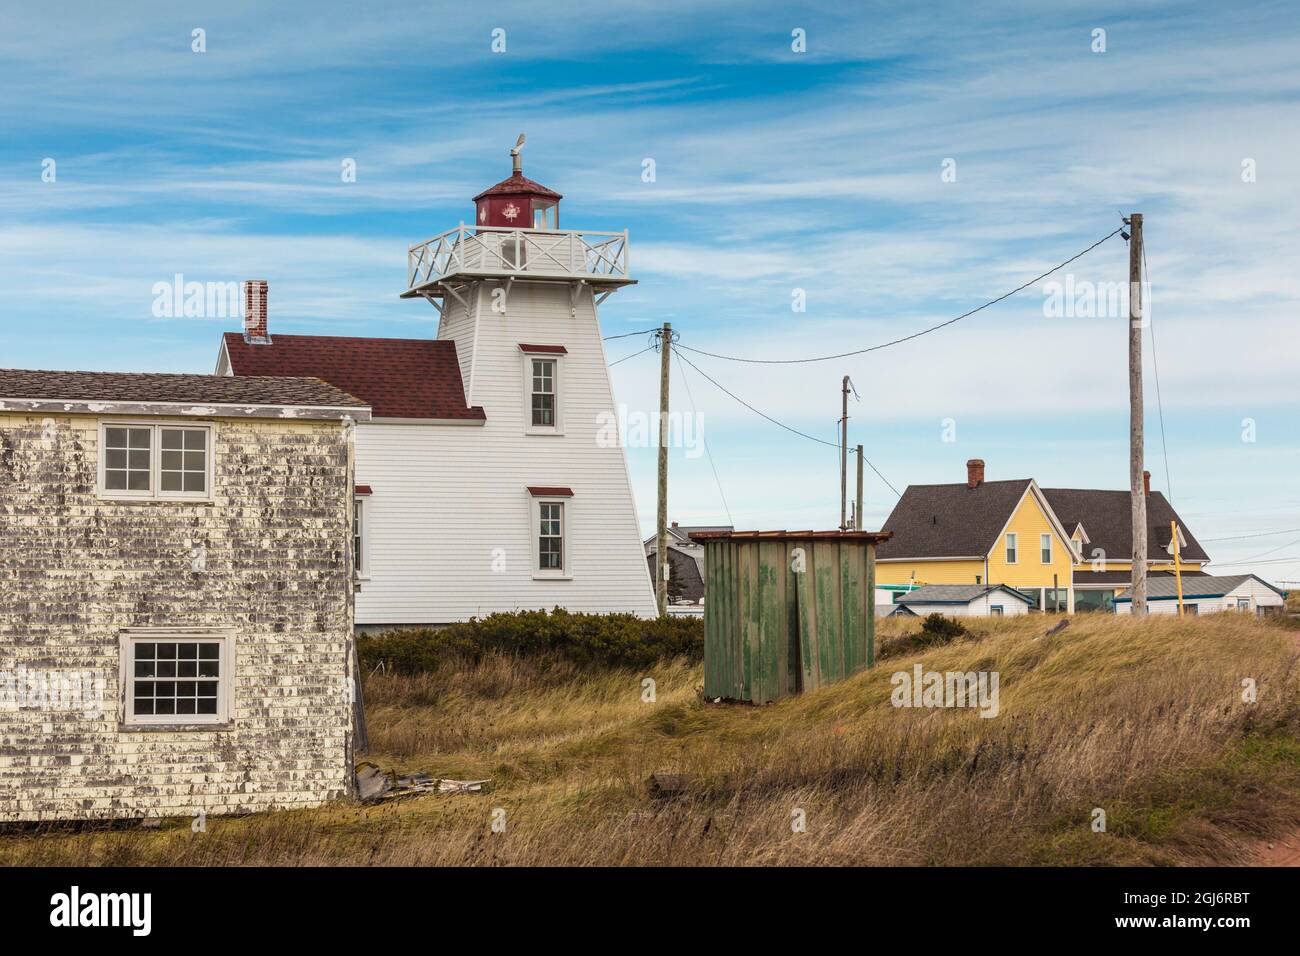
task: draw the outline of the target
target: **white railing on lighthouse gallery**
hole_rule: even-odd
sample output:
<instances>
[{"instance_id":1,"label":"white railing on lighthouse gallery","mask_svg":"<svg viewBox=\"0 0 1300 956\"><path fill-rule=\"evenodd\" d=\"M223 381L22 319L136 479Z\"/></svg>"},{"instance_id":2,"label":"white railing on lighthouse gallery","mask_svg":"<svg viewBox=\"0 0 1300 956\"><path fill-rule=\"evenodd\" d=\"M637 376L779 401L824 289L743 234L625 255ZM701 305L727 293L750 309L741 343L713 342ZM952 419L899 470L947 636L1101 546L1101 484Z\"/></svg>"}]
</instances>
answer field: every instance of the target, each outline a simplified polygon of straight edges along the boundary
<instances>
[{"instance_id":1,"label":"white railing on lighthouse gallery","mask_svg":"<svg viewBox=\"0 0 1300 956\"><path fill-rule=\"evenodd\" d=\"M503 227L469 226L462 224L427 241L410 247L408 254L408 289L414 290L430 286L451 276L512 276L561 279L580 278L599 284L623 284L631 281L628 270L628 233L517 229Z\"/></svg>"}]
</instances>

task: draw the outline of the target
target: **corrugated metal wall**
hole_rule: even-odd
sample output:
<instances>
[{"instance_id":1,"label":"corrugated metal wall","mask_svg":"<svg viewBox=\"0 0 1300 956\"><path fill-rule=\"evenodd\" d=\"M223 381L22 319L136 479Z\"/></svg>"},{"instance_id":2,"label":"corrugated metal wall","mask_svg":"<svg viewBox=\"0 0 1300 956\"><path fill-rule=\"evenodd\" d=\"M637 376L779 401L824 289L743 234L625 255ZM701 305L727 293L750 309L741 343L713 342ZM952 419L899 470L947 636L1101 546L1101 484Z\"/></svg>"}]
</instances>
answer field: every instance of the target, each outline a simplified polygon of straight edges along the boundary
<instances>
[{"instance_id":1,"label":"corrugated metal wall","mask_svg":"<svg viewBox=\"0 0 1300 956\"><path fill-rule=\"evenodd\" d=\"M884 537L870 532L752 533L698 535L706 546L705 657L705 696L762 704L840 680L874 664L875 544Z\"/></svg>"}]
</instances>

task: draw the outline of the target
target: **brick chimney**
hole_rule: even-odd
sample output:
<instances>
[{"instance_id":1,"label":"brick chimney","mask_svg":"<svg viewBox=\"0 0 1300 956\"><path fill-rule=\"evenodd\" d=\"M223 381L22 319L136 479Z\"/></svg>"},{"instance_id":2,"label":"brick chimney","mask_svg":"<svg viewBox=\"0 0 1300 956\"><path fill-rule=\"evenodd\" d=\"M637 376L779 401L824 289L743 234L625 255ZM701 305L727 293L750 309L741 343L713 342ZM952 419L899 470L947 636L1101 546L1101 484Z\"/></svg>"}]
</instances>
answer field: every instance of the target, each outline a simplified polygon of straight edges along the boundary
<instances>
[{"instance_id":1,"label":"brick chimney","mask_svg":"<svg viewBox=\"0 0 1300 956\"><path fill-rule=\"evenodd\" d=\"M269 344L268 317L267 309L268 281L251 279L244 282L244 294L245 313L244 317L245 337L247 341L258 344Z\"/></svg>"},{"instance_id":2,"label":"brick chimney","mask_svg":"<svg viewBox=\"0 0 1300 956\"><path fill-rule=\"evenodd\" d=\"M1143 470L1143 482L1144 494L1149 497L1151 492L1150 483L1150 472Z\"/></svg>"},{"instance_id":3,"label":"brick chimney","mask_svg":"<svg viewBox=\"0 0 1300 956\"><path fill-rule=\"evenodd\" d=\"M967 481L968 488L975 489L984 482L984 474L985 462L981 459L971 459L966 462L968 475Z\"/></svg>"}]
</instances>

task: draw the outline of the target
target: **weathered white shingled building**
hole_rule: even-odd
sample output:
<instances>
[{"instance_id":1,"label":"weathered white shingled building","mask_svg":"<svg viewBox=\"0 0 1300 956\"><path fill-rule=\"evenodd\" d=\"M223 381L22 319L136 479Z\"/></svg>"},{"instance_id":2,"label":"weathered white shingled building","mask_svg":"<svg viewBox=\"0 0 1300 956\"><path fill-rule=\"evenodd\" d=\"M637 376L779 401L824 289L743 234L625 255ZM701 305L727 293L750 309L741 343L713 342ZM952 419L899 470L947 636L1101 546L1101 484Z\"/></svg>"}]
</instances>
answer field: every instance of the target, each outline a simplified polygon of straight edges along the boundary
<instances>
[{"instance_id":1,"label":"weathered white shingled building","mask_svg":"<svg viewBox=\"0 0 1300 956\"><path fill-rule=\"evenodd\" d=\"M0 371L0 822L209 814L316 805L352 790L352 545L352 423L369 420L365 403L317 379Z\"/></svg>"}]
</instances>

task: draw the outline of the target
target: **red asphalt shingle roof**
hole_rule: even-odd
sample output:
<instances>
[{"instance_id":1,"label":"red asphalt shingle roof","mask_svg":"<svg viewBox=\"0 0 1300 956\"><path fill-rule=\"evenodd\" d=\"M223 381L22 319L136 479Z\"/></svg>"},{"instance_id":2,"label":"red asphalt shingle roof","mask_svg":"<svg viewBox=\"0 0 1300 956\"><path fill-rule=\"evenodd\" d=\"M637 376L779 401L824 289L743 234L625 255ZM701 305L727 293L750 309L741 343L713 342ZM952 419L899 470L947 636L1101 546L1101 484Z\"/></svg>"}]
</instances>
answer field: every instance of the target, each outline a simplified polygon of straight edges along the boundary
<instances>
[{"instance_id":1,"label":"red asphalt shingle roof","mask_svg":"<svg viewBox=\"0 0 1300 956\"><path fill-rule=\"evenodd\" d=\"M452 341L297 335L274 335L270 344L249 344L241 333L225 333L224 344L234 376L314 376L369 403L374 417L477 421L486 420L482 407L467 407L455 345Z\"/></svg>"}]
</instances>

